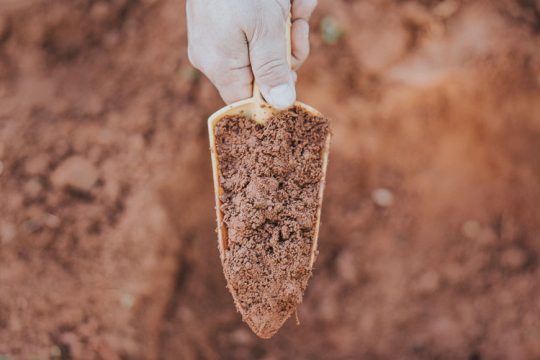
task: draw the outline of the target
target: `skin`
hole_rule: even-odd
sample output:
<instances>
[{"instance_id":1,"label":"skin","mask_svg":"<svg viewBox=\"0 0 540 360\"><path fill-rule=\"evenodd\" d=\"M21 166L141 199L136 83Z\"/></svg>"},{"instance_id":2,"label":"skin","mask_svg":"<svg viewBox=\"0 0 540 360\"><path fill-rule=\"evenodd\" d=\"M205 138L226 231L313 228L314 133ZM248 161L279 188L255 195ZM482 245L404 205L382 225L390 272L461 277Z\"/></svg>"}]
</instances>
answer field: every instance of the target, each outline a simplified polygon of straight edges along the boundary
<instances>
[{"instance_id":1,"label":"skin","mask_svg":"<svg viewBox=\"0 0 540 360\"><path fill-rule=\"evenodd\" d=\"M207 76L216 87L224 101L229 104L252 96L253 82L257 83L264 98L277 109L284 109L292 105L296 99L295 83L297 70L306 59L309 53L309 19L317 4L317 0L187 0L188 48L189 59L193 65ZM287 61L285 27L290 12L292 20L291 34L292 54L292 70Z\"/></svg>"}]
</instances>

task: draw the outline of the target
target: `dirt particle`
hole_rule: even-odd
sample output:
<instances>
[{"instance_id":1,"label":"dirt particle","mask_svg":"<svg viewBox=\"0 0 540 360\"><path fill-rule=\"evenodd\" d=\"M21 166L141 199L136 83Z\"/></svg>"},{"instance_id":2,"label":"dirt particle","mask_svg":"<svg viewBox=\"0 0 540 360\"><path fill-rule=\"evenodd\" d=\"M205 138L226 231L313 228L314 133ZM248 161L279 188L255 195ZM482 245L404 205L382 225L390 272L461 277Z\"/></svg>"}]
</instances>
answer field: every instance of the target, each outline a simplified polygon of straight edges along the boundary
<instances>
[{"instance_id":1,"label":"dirt particle","mask_svg":"<svg viewBox=\"0 0 540 360\"><path fill-rule=\"evenodd\" d=\"M129 309L132 308L135 303L135 298L132 294L128 293L124 293L121 297L121 305L125 308Z\"/></svg>"},{"instance_id":2,"label":"dirt particle","mask_svg":"<svg viewBox=\"0 0 540 360\"><path fill-rule=\"evenodd\" d=\"M55 229L59 227L61 223L61 221L59 217L53 214L49 213L48 212L45 216L45 224L48 228Z\"/></svg>"},{"instance_id":3,"label":"dirt particle","mask_svg":"<svg viewBox=\"0 0 540 360\"><path fill-rule=\"evenodd\" d=\"M58 188L68 188L82 192L89 192L98 180L98 172L94 165L84 158L80 156L72 156L60 164L54 171L51 176L51 180L54 186Z\"/></svg>"},{"instance_id":4,"label":"dirt particle","mask_svg":"<svg viewBox=\"0 0 540 360\"><path fill-rule=\"evenodd\" d=\"M377 188L379 189L375 189L372 193L372 199L375 204L381 207L387 207L391 206L394 202L394 196L392 192L388 189L382 188Z\"/></svg>"},{"instance_id":5,"label":"dirt particle","mask_svg":"<svg viewBox=\"0 0 540 360\"><path fill-rule=\"evenodd\" d=\"M464 222L461 228L463 235L470 239L474 239L478 237L480 235L482 228L478 221L474 220L469 220L465 222Z\"/></svg>"},{"instance_id":6,"label":"dirt particle","mask_svg":"<svg viewBox=\"0 0 540 360\"><path fill-rule=\"evenodd\" d=\"M41 193L43 189L43 186L39 180L39 179L35 178L31 178L24 184L23 189L24 192L26 197L30 199L34 199L38 197Z\"/></svg>"}]
</instances>

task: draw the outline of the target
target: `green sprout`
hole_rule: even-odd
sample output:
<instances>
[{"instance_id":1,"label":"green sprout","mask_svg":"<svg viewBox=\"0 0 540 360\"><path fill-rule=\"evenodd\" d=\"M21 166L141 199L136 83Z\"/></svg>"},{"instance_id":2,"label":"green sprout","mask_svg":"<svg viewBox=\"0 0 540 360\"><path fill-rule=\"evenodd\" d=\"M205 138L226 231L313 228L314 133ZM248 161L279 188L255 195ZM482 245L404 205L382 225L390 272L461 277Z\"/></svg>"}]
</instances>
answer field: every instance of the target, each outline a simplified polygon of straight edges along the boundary
<instances>
[{"instance_id":1,"label":"green sprout","mask_svg":"<svg viewBox=\"0 0 540 360\"><path fill-rule=\"evenodd\" d=\"M342 38L344 33L342 29L338 25L336 21L333 17L329 16L325 16L322 20L320 24L320 31L322 38L323 42L330 45L334 45Z\"/></svg>"}]
</instances>

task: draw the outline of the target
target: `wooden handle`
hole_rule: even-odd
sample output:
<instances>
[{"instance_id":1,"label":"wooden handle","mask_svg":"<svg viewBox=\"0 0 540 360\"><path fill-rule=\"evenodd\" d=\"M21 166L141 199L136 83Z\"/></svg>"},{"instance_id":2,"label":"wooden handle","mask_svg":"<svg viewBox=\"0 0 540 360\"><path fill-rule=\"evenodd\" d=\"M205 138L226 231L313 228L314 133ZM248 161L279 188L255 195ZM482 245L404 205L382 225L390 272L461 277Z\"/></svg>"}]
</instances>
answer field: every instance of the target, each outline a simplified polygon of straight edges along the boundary
<instances>
[{"instance_id":1,"label":"wooden handle","mask_svg":"<svg viewBox=\"0 0 540 360\"><path fill-rule=\"evenodd\" d=\"M292 56L291 33L291 28L292 24L291 19L291 14L289 14L286 23L285 27L286 41L286 50L287 62L290 68L292 65ZM264 102L264 100L260 92L260 90L258 86L254 80L253 87L253 93L252 98L260 102Z\"/></svg>"}]
</instances>

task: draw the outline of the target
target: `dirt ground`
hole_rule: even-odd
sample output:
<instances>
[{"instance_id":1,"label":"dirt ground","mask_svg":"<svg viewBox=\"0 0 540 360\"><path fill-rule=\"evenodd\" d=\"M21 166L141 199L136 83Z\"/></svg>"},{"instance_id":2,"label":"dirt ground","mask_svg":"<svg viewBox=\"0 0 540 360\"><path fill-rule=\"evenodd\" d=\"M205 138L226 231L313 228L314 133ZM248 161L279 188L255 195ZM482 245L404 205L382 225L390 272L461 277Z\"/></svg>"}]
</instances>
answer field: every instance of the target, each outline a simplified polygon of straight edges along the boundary
<instances>
[{"instance_id":1,"label":"dirt ground","mask_svg":"<svg viewBox=\"0 0 540 360\"><path fill-rule=\"evenodd\" d=\"M540 44L540 2L535 0L463 1L321 0L312 25L312 55L299 74L299 98L331 117L334 134L316 268L298 312L299 326L291 319L272 340L259 340L243 324L225 287L217 250L209 154L205 118L223 105L214 89L187 61L183 0L3 0L0 4L0 359L536 359L540 358Z\"/></svg>"}]
</instances>

